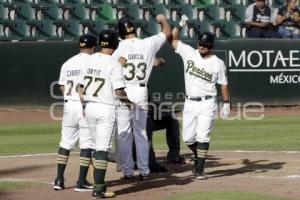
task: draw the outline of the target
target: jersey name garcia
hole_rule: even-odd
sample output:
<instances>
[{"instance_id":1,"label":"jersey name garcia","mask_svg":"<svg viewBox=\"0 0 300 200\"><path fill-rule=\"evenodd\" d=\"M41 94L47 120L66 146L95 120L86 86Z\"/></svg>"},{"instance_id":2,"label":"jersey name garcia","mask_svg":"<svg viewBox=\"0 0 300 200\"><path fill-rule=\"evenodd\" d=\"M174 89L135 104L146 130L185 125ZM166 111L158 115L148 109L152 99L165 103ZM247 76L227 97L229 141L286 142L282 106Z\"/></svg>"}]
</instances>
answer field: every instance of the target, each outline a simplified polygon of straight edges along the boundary
<instances>
[{"instance_id":1,"label":"jersey name garcia","mask_svg":"<svg viewBox=\"0 0 300 200\"><path fill-rule=\"evenodd\" d=\"M184 65L184 71L185 85L186 95L190 97L202 97L208 95L213 96L217 96L216 84L227 85L226 68L224 62L216 56L214 55L206 59L202 58L198 50L193 48L190 46L179 41L176 51L182 58Z\"/></svg>"},{"instance_id":2,"label":"jersey name garcia","mask_svg":"<svg viewBox=\"0 0 300 200\"><path fill-rule=\"evenodd\" d=\"M79 95L77 88L78 84L78 79L80 76L84 67L86 60L91 56L88 54L84 53L80 53L76 55L67 60L62 66L61 70L58 84L64 86L64 99L67 100L73 100L78 101L80 100Z\"/></svg>"},{"instance_id":3,"label":"jersey name garcia","mask_svg":"<svg viewBox=\"0 0 300 200\"><path fill-rule=\"evenodd\" d=\"M127 61L123 68L123 73L125 80L126 84L132 84L147 83L150 76L152 70L155 57L156 54L165 42L166 41L166 37L164 33L160 33L158 34L144 39L134 38L130 39L126 39L120 42L118 49L114 52L113 56L117 61L121 57L125 58Z\"/></svg>"},{"instance_id":4,"label":"jersey name garcia","mask_svg":"<svg viewBox=\"0 0 300 200\"><path fill-rule=\"evenodd\" d=\"M115 93L115 89L125 88L125 84L124 79L122 72L122 67L112 56L104 54L98 53L94 53L87 61L83 72L79 79L79 83L84 86L84 101L97 102L112 105L116 105L118 101L116 100Z\"/></svg>"}]
</instances>

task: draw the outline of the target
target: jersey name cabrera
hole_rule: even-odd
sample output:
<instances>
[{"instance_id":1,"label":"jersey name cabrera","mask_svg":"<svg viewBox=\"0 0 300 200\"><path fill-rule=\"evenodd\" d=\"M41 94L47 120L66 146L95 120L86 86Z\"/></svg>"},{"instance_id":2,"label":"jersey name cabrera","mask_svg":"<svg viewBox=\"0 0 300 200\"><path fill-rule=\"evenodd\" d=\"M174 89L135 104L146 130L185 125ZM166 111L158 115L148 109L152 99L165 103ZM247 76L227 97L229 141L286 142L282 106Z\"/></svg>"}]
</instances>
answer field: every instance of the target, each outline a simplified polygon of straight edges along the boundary
<instances>
[{"instance_id":1,"label":"jersey name cabrera","mask_svg":"<svg viewBox=\"0 0 300 200\"><path fill-rule=\"evenodd\" d=\"M65 87L64 92L64 99L67 100L73 100L78 101L80 100L78 90L78 80L81 74L85 64L90 55L85 53L80 53L76 55L67 60L62 66L61 70L58 84L63 86Z\"/></svg>"}]
</instances>

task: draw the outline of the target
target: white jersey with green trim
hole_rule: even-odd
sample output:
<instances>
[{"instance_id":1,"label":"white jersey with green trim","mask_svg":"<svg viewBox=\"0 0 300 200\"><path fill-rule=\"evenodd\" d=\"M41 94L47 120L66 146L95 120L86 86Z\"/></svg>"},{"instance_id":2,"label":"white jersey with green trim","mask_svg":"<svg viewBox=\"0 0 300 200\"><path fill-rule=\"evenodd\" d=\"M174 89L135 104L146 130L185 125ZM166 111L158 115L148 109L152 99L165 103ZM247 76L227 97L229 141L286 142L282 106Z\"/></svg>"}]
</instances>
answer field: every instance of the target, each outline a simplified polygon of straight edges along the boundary
<instances>
[{"instance_id":1,"label":"white jersey with green trim","mask_svg":"<svg viewBox=\"0 0 300 200\"><path fill-rule=\"evenodd\" d=\"M209 95L210 96L217 96L216 84L227 85L226 67L223 61L214 55L208 58L202 58L198 50L193 48L190 46L180 41L179 40L177 48L175 52L179 54L182 58L184 65L184 69L185 85L186 95L190 97L201 97Z\"/></svg>"},{"instance_id":2,"label":"white jersey with green trim","mask_svg":"<svg viewBox=\"0 0 300 200\"><path fill-rule=\"evenodd\" d=\"M123 68L123 72L126 84L147 84L152 70L155 57L156 53L158 52L165 42L166 38L165 34L161 32L161 33L152 36L144 39L134 38L130 39L126 39L120 42L119 46L115 52L114 52L113 56L117 61L121 57L126 58L127 62Z\"/></svg>"},{"instance_id":3,"label":"white jersey with green trim","mask_svg":"<svg viewBox=\"0 0 300 200\"><path fill-rule=\"evenodd\" d=\"M94 53L87 61L83 72L79 80L79 84L84 85L84 100L91 102L96 102L113 105L117 105L118 101L116 99L114 91L120 88L125 88L125 84L124 79L122 72L122 66L110 55L99 53Z\"/></svg>"},{"instance_id":4,"label":"white jersey with green trim","mask_svg":"<svg viewBox=\"0 0 300 200\"><path fill-rule=\"evenodd\" d=\"M59 85L63 85L65 87L64 92L64 99L67 100L72 100L79 101L80 99L79 94L77 88L78 83L78 79L80 76L87 60L90 56L89 54L85 53L80 53L76 55L67 60L62 66L58 83Z\"/></svg>"}]
</instances>

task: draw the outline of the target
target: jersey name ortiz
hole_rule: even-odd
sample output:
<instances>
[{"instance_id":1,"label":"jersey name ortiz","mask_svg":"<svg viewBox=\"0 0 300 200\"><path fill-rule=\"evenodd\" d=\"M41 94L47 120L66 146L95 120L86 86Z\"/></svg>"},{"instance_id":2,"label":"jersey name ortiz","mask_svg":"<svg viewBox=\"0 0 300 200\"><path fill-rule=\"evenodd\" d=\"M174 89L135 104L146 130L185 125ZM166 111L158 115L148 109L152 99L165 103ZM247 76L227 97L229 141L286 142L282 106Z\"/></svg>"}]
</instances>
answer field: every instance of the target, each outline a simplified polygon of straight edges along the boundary
<instances>
[{"instance_id":1,"label":"jersey name ortiz","mask_svg":"<svg viewBox=\"0 0 300 200\"><path fill-rule=\"evenodd\" d=\"M190 97L202 97L208 95L213 96L217 96L216 84L227 85L226 68L224 62L216 56L214 55L208 58L204 59L201 56L198 50L199 49L195 49L188 45L183 43L184 42L179 41L176 51L182 58L184 64L184 68L185 74L184 73L185 81L185 85L186 95Z\"/></svg>"}]
</instances>

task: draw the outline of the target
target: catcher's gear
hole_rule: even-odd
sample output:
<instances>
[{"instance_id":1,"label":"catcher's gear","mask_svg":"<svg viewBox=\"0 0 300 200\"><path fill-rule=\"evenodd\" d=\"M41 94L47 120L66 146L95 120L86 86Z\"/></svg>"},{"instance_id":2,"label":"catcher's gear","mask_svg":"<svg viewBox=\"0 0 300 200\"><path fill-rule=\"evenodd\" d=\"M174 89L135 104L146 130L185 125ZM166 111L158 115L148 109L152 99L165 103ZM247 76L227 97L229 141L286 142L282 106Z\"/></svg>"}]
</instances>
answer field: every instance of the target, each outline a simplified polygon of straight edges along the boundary
<instances>
[{"instance_id":1,"label":"catcher's gear","mask_svg":"<svg viewBox=\"0 0 300 200\"><path fill-rule=\"evenodd\" d=\"M85 35L80 36L79 40L79 44L80 48L92 48L96 46L97 44L97 38L95 36L88 34L83 34Z\"/></svg>"},{"instance_id":2,"label":"catcher's gear","mask_svg":"<svg viewBox=\"0 0 300 200\"><path fill-rule=\"evenodd\" d=\"M230 103L224 103L221 111L221 118L224 119L228 118L230 113Z\"/></svg>"},{"instance_id":3,"label":"catcher's gear","mask_svg":"<svg viewBox=\"0 0 300 200\"><path fill-rule=\"evenodd\" d=\"M125 39L125 36L129 34L136 33L136 28L134 22L129 18L123 18L119 20L118 26L119 34L122 39Z\"/></svg>"},{"instance_id":4,"label":"catcher's gear","mask_svg":"<svg viewBox=\"0 0 300 200\"><path fill-rule=\"evenodd\" d=\"M200 45L207 46L209 48L213 48L215 39L215 35L213 33L209 32L204 32L200 34L199 33L198 40L198 44Z\"/></svg>"},{"instance_id":5,"label":"catcher's gear","mask_svg":"<svg viewBox=\"0 0 300 200\"><path fill-rule=\"evenodd\" d=\"M106 48L117 49L119 42L118 36L116 31L108 29L100 32L99 37L99 44L102 48Z\"/></svg>"}]
</instances>

